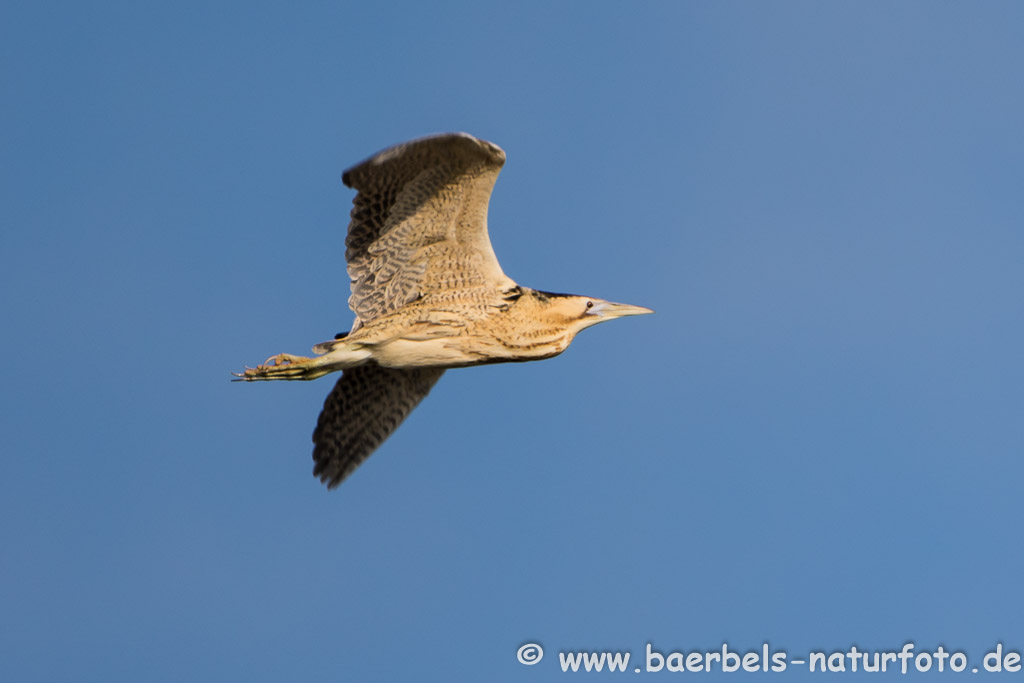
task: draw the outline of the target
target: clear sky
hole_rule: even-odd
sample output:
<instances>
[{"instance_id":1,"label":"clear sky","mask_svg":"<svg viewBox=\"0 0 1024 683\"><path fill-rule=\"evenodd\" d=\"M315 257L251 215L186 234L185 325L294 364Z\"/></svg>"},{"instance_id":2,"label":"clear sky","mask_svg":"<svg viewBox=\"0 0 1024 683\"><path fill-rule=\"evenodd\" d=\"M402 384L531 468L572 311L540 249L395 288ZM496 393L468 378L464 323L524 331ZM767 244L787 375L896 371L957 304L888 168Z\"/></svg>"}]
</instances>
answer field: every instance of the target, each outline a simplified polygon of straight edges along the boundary
<instances>
[{"instance_id":1,"label":"clear sky","mask_svg":"<svg viewBox=\"0 0 1024 683\"><path fill-rule=\"evenodd\" d=\"M1019 2L814 2L628 3L5 3L0 11L0 185L3 390L0 486L0 678L6 681L414 681L562 679L558 651L627 650L641 666L647 642L661 652L730 648L737 651L888 650L963 650L974 667L995 644L1024 649L1022 452L1024 448L1024 45ZM449 372L399 431L340 488L330 493L312 477L310 433L333 378L307 383L230 384L228 373L282 351L301 353L351 325L342 245L351 199L340 172L381 148L422 134L460 129L502 145L509 157L490 207L491 237L506 272L524 285L650 306L658 313L588 329L559 359ZM545 659L527 668L515 656L524 643L542 644Z\"/></svg>"}]
</instances>

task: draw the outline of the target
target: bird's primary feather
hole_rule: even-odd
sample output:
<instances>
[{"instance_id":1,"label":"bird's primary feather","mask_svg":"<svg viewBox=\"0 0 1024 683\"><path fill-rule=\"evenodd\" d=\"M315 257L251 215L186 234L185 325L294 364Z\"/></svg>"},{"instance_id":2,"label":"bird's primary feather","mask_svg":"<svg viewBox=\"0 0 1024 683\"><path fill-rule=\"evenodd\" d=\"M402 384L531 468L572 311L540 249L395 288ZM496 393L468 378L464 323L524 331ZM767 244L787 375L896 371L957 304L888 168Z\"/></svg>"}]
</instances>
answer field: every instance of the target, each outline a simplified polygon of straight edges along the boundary
<instances>
[{"instance_id":1,"label":"bird's primary feather","mask_svg":"<svg viewBox=\"0 0 1024 683\"><path fill-rule=\"evenodd\" d=\"M345 370L326 400L313 435L314 449L314 474L331 488L335 487L379 447L428 393L444 372L442 368L392 369L367 364Z\"/></svg>"}]
</instances>

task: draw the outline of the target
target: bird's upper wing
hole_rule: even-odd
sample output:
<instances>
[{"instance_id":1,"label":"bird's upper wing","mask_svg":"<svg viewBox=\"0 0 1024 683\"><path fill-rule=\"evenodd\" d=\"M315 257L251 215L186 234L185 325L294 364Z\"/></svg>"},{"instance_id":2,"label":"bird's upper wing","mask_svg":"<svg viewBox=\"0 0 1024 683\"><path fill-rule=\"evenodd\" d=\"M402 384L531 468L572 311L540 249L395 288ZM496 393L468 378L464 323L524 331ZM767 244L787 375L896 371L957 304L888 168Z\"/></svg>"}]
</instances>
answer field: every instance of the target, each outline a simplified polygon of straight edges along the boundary
<instances>
[{"instance_id":1,"label":"bird's upper wing","mask_svg":"<svg viewBox=\"0 0 1024 683\"><path fill-rule=\"evenodd\" d=\"M443 368L394 369L368 364L345 370L326 400L313 435L314 449L314 474L331 488L335 487L379 447L426 395L444 372Z\"/></svg>"},{"instance_id":2,"label":"bird's upper wing","mask_svg":"<svg viewBox=\"0 0 1024 683\"><path fill-rule=\"evenodd\" d=\"M346 257L352 292L348 303L357 316L353 330L373 319L392 312L417 299L442 292L483 287L506 289L516 284L503 273L492 248L487 231L487 210L491 191L506 157L499 147L461 132L423 138L389 148L343 173L343 183L357 190L346 241Z\"/></svg>"}]
</instances>

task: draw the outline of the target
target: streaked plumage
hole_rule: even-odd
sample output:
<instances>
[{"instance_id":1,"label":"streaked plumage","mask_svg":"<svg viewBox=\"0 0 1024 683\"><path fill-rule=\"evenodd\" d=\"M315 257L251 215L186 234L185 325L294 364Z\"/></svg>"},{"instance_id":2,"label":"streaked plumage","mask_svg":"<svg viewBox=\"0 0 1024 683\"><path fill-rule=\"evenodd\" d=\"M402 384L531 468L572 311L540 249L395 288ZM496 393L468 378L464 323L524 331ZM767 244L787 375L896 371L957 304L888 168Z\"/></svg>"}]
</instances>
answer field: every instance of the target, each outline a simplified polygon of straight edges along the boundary
<instances>
[{"instance_id":1,"label":"streaked plumage","mask_svg":"<svg viewBox=\"0 0 1024 683\"><path fill-rule=\"evenodd\" d=\"M487 230L487 209L491 191L506 157L498 146L460 132L423 138L389 148L343 173L343 183L357 190L346 241L346 257L352 292L348 303L357 316L349 334L313 347L318 357L308 358L281 354L237 376L244 380L313 379L341 369L343 374L326 401L314 433L314 474L333 489L386 439L425 396L447 368L548 358L564 351L579 331L605 319L651 312L647 309L591 298L542 292L520 286L503 273L491 246Z\"/></svg>"}]
</instances>

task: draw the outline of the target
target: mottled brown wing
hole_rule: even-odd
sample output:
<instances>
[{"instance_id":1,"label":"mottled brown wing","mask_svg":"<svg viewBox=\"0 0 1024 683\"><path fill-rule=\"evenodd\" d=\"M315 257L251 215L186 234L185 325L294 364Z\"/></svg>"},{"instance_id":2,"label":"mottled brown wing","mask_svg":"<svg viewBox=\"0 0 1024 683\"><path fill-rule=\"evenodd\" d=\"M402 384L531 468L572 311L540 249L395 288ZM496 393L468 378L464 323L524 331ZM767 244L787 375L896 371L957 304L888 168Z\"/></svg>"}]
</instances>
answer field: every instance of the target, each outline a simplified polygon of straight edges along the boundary
<instances>
[{"instance_id":1,"label":"mottled brown wing","mask_svg":"<svg viewBox=\"0 0 1024 683\"><path fill-rule=\"evenodd\" d=\"M492 248L487 231L487 212L490 194L505 159L504 152L495 145L463 133L451 133L414 140L383 151L343 173L343 183L357 190L346 241L346 257L352 293L348 303L357 316L353 331L366 322L395 311L416 299L438 293L479 288L509 288L516 284L503 273Z\"/></svg>"},{"instance_id":2,"label":"mottled brown wing","mask_svg":"<svg viewBox=\"0 0 1024 683\"><path fill-rule=\"evenodd\" d=\"M337 486L386 440L426 395L444 372L442 368L392 369L370 364L345 370L326 400L313 435L314 449L314 474L331 489Z\"/></svg>"}]
</instances>

